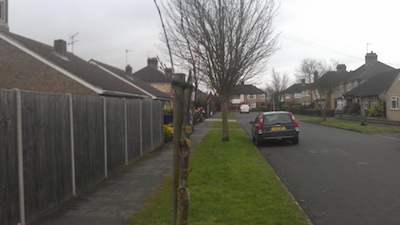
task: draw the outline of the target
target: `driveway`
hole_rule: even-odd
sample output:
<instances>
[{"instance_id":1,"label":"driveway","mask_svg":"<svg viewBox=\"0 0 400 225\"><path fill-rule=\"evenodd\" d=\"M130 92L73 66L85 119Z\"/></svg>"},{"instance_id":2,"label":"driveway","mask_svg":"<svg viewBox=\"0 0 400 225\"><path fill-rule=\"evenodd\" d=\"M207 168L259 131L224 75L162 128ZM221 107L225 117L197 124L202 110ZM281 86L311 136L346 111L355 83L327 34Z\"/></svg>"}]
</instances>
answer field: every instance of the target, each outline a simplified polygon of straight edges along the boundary
<instances>
[{"instance_id":1,"label":"driveway","mask_svg":"<svg viewBox=\"0 0 400 225\"><path fill-rule=\"evenodd\" d=\"M314 224L319 225L366 225L371 224L400 225L400 135L372 134L365 134L312 124L300 122L300 145L292 145L288 143L271 143L259 148L262 154L273 168ZM248 115L235 115L237 120L249 134L250 128L249 121L254 119L255 113Z\"/></svg>"}]
</instances>

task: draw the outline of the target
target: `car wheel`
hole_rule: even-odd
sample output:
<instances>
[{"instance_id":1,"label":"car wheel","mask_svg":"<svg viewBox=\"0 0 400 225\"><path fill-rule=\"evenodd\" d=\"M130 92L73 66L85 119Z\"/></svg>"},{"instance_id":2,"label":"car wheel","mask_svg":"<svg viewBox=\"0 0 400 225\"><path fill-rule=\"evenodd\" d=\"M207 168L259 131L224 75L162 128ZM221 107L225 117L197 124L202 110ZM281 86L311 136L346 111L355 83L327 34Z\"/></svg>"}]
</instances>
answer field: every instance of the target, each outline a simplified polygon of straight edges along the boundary
<instances>
[{"instance_id":1,"label":"car wheel","mask_svg":"<svg viewBox=\"0 0 400 225\"><path fill-rule=\"evenodd\" d=\"M253 137L253 142L255 145L255 146L259 147L260 145L261 144L259 140L256 139L258 138Z\"/></svg>"},{"instance_id":2,"label":"car wheel","mask_svg":"<svg viewBox=\"0 0 400 225\"><path fill-rule=\"evenodd\" d=\"M299 138L298 137L293 139L292 140L292 144L297 145L299 142Z\"/></svg>"}]
</instances>

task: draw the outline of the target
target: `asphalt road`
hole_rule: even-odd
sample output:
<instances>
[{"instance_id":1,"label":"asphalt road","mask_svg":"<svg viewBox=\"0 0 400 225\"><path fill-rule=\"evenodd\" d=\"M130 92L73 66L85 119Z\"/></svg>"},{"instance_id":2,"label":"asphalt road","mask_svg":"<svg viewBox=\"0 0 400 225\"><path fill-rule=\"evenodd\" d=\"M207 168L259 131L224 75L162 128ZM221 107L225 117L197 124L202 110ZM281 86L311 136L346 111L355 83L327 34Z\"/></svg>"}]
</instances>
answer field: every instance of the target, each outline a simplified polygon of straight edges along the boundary
<instances>
[{"instance_id":1,"label":"asphalt road","mask_svg":"<svg viewBox=\"0 0 400 225\"><path fill-rule=\"evenodd\" d=\"M295 198L308 216L315 225L400 225L400 134L391 135L381 134L366 134L333 128L307 123L300 121L300 140L299 145L293 145L289 143L272 143L261 146L260 151ZM236 114L236 119L250 136L250 126L249 122L255 118L256 113Z\"/></svg>"}]
</instances>

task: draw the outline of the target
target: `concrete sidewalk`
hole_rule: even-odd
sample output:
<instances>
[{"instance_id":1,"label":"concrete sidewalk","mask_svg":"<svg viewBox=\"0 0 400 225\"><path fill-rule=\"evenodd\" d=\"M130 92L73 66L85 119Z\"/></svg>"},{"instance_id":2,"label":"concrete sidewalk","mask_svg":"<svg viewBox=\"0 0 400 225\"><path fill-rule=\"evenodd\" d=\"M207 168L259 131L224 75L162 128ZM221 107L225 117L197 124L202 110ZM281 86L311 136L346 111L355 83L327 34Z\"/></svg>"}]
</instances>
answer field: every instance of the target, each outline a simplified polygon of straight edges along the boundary
<instances>
[{"instance_id":1,"label":"concrete sidewalk","mask_svg":"<svg viewBox=\"0 0 400 225\"><path fill-rule=\"evenodd\" d=\"M142 208L144 202L169 175L172 175L172 167L173 153L172 144L167 144L152 152L147 154L124 170L118 174L114 175L109 179L99 184L86 194L80 196L64 204L57 210L51 214L29 224L36 225L124 225L128 224L128 218ZM193 133L191 136L192 149L203 140L210 127L211 121L208 120L196 125Z\"/></svg>"}]
</instances>

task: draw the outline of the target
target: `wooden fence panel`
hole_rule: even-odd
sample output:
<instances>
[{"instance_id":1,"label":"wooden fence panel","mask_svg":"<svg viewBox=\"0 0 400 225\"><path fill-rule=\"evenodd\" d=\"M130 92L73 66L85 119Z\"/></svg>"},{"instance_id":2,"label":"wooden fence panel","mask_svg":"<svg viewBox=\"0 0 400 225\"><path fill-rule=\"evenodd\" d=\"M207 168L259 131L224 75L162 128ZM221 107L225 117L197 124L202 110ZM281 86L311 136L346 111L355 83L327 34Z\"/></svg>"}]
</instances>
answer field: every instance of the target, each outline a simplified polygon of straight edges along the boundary
<instances>
[{"instance_id":1,"label":"wooden fence panel","mask_svg":"<svg viewBox=\"0 0 400 225\"><path fill-rule=\"evenodd\" d=\"M22 165L18 161L19 156L17 142L18 136L16 91L0 91L0 224L16 224L20 222L29 222L37 216L71 197L75 192L80 193L89 186L98 182L105 176L105 172L114 172L126 164L126 149L128 155L127 162L132 162L146 152L153 150L161 145L163 137L162 130L162 105L158 101L127 100L116 98L108 98L81 96L55 95L29 92L21 92L22 142ZM23 189L19 189L19 164L22 168ZM19 196L24 196L24 207L21 208ZM70 114L70 99L72 99L72 114ZM104 125L104 116L106 120L106 129ZM105 149L107 149L107 160L105 156ZM74 145L70 146L72 138ZM106 112L104 112L104 101Z\"/></svg>"},{"instance_id":2,"label":"wooden fence panel","mask_svg":"<svg viewBox=\"0 0 400 225\"><path fill-rule=\"evenodd\" d=\"M138 100L128 100L127 103L128 135L127 134L128 140L128 161L131 162L140 157L141 153L140 126L141 122L140 113L140 109L142 101Z\"/></svg>"},{"instance_id":3,"label":"wooden fence panel","mask_svg":"<svg viewBox=\"0 0 400 225\"><path fill-rule=\"evenodd\" d=\"M68 198L72 195L71 190L72 185L71 176L70 124L69 123L69 103L68 96L21 92L22 106L22 130L24 166L24 179L26 220L28 221L40 213L59 203Z\"/></svg>"},{"instance_id":4,"label":"wooden fence panel","mask_svg":"<svg viewBox=\"0 0 400 225\"><path fill-rule=\"evenodd\" d=\"M1 91L0 94L0 224L17 224L19 221L19 205L18 182L18 169L17 140L16 111L15 92L11 91Z\"/></svg>"},{"instance_id":5,"label":"wooden fence panel","mask_svg":"<svg viewBox=\"0 0 400 225\"><path fill-rule=\"evenodd\" d=\"M143 101L142 104L142 125L143 123L142 130L142 139L143 153L147 152L151 150L152 142L151 144L152 136L152 117L151 113L152 113L151 107L152 105L150 101Z\"/></svg>"},{"instance_id":6,"label":"wooden fence panel","mask_svg":"<svg viewBox=\"0 0 400 225\"><path fill-rule=\"evenodd\" d=\"M115 98L106 98L106 103L107 133L107 163L108 173L113 172L125 164L125 119L124 100Z\"/></svg>"},{"instance_id":7,"label":"wooden fence panel","mask_svg":"<svg viewBox=\"0 0 400 225\"><path fill-rule=\"evenodd\" d=\"M75 171L76 187L78 192L84 189L90 185L98 182L104 178L104 172L105 168L104 161L104 145L103 112L103 102L101 98L97 97L73 96L73 109L75 153Z\"/></svg>"}]
</instances>

